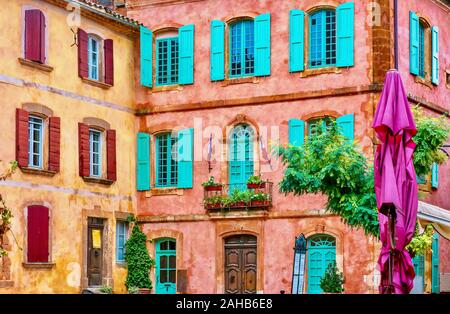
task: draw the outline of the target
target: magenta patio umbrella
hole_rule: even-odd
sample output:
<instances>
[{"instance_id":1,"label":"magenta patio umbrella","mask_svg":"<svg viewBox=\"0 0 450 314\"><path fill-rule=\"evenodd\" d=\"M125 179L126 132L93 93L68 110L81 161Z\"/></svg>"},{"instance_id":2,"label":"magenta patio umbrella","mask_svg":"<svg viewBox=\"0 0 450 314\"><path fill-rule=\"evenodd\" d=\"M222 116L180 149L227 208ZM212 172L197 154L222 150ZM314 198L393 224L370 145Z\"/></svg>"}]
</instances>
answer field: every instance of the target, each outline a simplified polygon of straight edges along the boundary
<instances>
[{"instance_id":1,"label":"magenta patio umbrella","mask_svg":"<svg viewBox=\"0 0 450 314\"><path fill-rule=\"evenodd\" d=\"M411 258L405 248L410 242L414 233L417 215L418 201L417 179L413 163L413 153L416 146L412 139L417 132L404 87L398 71L390 70L387 74L384 86L374 119L373 127L380 142L376 150L374 166L375 189L380 227L380 235L382 247L378 262L378 266L381 274L380 293L387 293L406 294L411 291L415 274Z\"/></svg>"}]
</instances>

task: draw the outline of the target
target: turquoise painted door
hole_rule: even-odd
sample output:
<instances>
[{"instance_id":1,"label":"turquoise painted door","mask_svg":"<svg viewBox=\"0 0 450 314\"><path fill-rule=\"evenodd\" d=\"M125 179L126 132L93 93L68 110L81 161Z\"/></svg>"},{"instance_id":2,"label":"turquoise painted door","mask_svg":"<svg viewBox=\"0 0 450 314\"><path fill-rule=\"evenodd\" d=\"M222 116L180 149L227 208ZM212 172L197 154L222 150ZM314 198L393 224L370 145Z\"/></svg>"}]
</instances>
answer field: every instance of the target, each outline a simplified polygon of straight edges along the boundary
<instances>
[{"instance_id":1,"label":"turquoise painted door","mask_svg":"<svg viewBox=\"0 0 450 314\"><path fill-rule=\"evenodd\" d=\"M176 241L173 239L167 239L166 238L157 240L156 245L156 294L176 294Z\"/></svg>"},{"instance_id":2,"label":"turquoise painted door","mask_svg":"<svg viewBox=\"0 0 450 314\"><path fill-rule=\"evenodd\" d=\"M253 149L253 131L251 127L247 125L238 125L233 130L231 134L230 143L229 173L230 193L234 190L237 189L241 191L245 190L248 178L254 174Z\"/></svg>"},{"instance_id":3,"label":"turquoise painted door","mask_svg":"<svg viewBox=\"0 0 450 314\"><path fill-rule=\"evenodd\" d=\"M422 255L416 255L412 260L413 262L415 274L414 285L412 293L416 294L420 294L424 292L424 283L425 285L424 276L424 256Z\"/></svg>"},{"instance_id":4,"label":"turquoise painted door","mask_svg":"<svg viewBox=\"0 0 450 314\"><path fill-rule=\"evenodd\" d=\"M440 291L439 278L439 234L434 232L433 236L432 249L432 293L439 293Z\"/></svg>"},{"instance_id":5,"label":"turquoise painted door","mask_svg":"<svg viewBox=\"0 0 450 314\"><path fill-rule=\"evenodd\" d=\"M329 264L335 262L336 258L336 253L335 240L333 237L326 235L319 235L308 239L308 265L307 269L308 273L308 288L307 290L309 294L319 294L323 292L320 286L320 281L324 274L328 265Z\"/></svg>"}]
</instances>

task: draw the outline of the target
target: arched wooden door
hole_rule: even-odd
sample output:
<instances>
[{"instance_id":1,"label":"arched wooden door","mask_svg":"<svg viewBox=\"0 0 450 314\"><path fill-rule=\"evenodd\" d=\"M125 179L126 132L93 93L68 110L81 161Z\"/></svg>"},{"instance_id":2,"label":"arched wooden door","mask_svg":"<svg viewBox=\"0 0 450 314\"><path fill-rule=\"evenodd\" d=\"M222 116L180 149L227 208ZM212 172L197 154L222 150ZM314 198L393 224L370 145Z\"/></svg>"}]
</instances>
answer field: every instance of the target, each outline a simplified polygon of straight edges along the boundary
<instances>
[{"instance_id":1,"label":"arched wooden door","mask_svg":"<svg viewBox=\"0 0 450 314\"><path fill-rule=\"evenodd\" d=\"M230 294L249 294L256 293L257 271L257 240L255 236L249 235L235 235L225 239L225 261L224 265L225 283L225 293Z\"/></svg>"},{"instance_id":2,"label":"arched wooden door","mask_svg":"<svg viewBox=\"0 0 450 314\"><path fill-rule=\"evenodd\" d=\"M156 294L176 294L176 243L175 239L165 238L156 240Z\"/></svg>"},{"instance_id":3,"label":"arched wooden door","mask_svg":"<svg viewBox=\"0 0 450 314\"><path fill-rule=\"evenodd\" d=\"M308 274L308 288L307 290L309 294L319 294L323 292L320 286L320 281L324 274L328 265L336 261L336 242L334 237L327 235L316 235L308 239L308 266L307 270Z\"/></svg>"}]
</instances>

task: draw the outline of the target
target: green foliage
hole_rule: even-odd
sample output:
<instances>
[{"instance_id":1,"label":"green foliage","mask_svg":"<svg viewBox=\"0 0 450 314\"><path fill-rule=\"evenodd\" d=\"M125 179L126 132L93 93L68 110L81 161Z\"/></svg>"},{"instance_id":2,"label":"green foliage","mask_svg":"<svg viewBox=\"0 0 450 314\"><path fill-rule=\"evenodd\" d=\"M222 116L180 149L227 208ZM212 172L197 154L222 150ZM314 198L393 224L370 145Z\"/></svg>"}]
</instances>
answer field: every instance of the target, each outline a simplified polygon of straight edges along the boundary
<instances>
[{"instance_id":1,"label":"green foliage","mask_svg":"<svg viewBox=\"0 0 450 314\"><path fill-rule=\"evenodd\" d=\"M102 286L101 286L99 290L101 293L108 294L112 294L113 292L113 291L112 287L104 285Z\"/></svg>"},{"instance_id":2,"label":"green foliage","mask_svg":"<svg viewBox=\"0 0 450 314\"><path fill-rule=\"evenodd\" d=\"M434 162L441 164L447 160L447 156L440 148L450 136L450 126L447 121L449 117L443 116L437 118L425 115L419 107L414 107L413 112L418 132L413 139L417 145L414 154L414 164L417 175L419 176L428 174Z\"/></svg>"},{"instance_id":3,"label":"green foliage","mask_svg":"<svg viewBox=\"0 0 450 314\"><path fill-rule=\"evenodd\" d=\"M222 184L217 182L215 182L215 180L213 176L210 176L208 180L208 181L202 183L203 188L204 187L217 186L222 186Z\"/></svg>"},{"instance_id":4,"label":"green foliage","mask_svg":"<svg viewBox=\"0 0 450 314\"><path fill-rule=\"evenodd\" d=\"M328 264L326 271L324 275L321 279L320 282L320 286L323 291L323 292L330 293L341 293L344 291L343 284L344 280L343 273L339 271L337 267L335 262Z\"/></svg>"},{"instance_id":5,"label":"green foliage","mask_svg":"<svg viewBox=\"0 0 450 314\"><path fill-rule=\"evenodd\" d=\"M262 181L261 176L257 175L254 175L250 176L247 182L249 184L259 184L263 183L263 179Z\"/></svg>"},{"instance_id":6,"label":"green foliage","mask_svg":"<svg viewBox=\"0 0 450 314\"><path fill-rule=\"evenodd\" d=\"M152 289L152 284L149 275L150 268L155 265L155 261L150 258L146 245L147 240L145 235L136 223L133 227L131 235L125 245L125 258L128 270L126 281L126 286L129 290L132 287Z\"/></svg>"},{"instance_id":7,"label":"green foliage","mask_svg":"<svg viewBox=\"0 0 450 314\"><path fill-rule=\"evenodd\" d=\"M251 201L267 201L269 199L269 195L265 193L261 192L257 192L259 193L255 193L251 195Z\"/></svg>"},{"instance_id":8,"label":"green foliage","mask_svg":"<svg viewBox=\"0 0 450 314\"><path fill-rule=\"evenodd\" d=\"M129 287L128 289L128 293L131 294L139 294L139 288L137 287Z\"/></svg>"},{"instance_id":9,"label":"green foliage","mask_svg":"<svg viewBox=\"0 0 450 314\"><path fill-rule=\"evenodd\" d=\"M4 198L0 193L0 258L8 255L7 251L3 248L3 236L6 232L11 231L11 221L13 217L11 209L7 205ZM17 161L11 161L9 168L5 173L0 175L0 180L3 181L12 176L12 175L18 167Z\"/></svg>"},{"instance_id":10,"label":"green foliage","mask_svg":"<svg viewBox=\"0 0 450 314\"><path fill-rule=\"evenodd\" d=\"M417 222L413 239L406 247L406 248L412 257L419 255L423 255L431 252L432 243L433 239L433 235L434 231L432 225L427 225L423 233L419 235L419 226Z\"/></svg>"}]
</instances>

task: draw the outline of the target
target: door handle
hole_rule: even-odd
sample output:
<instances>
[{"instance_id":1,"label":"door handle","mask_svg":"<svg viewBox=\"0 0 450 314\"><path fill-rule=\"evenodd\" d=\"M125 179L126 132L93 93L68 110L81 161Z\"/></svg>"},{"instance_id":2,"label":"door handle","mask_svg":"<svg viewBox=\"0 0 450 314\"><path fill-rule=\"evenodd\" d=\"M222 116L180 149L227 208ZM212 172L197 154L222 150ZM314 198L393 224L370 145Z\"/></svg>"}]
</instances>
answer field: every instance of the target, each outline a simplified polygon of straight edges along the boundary
<instances>
[{"instance_id":1,"label":"door handle","mask_svg":"<svg viewBox=\"0 0 450 314\"><path fill-rule=\"evenodd\" d=\"M94 252L95 257L98 257L99 256L99 252L97 251Z\"/></svg>"}]
</instances>

